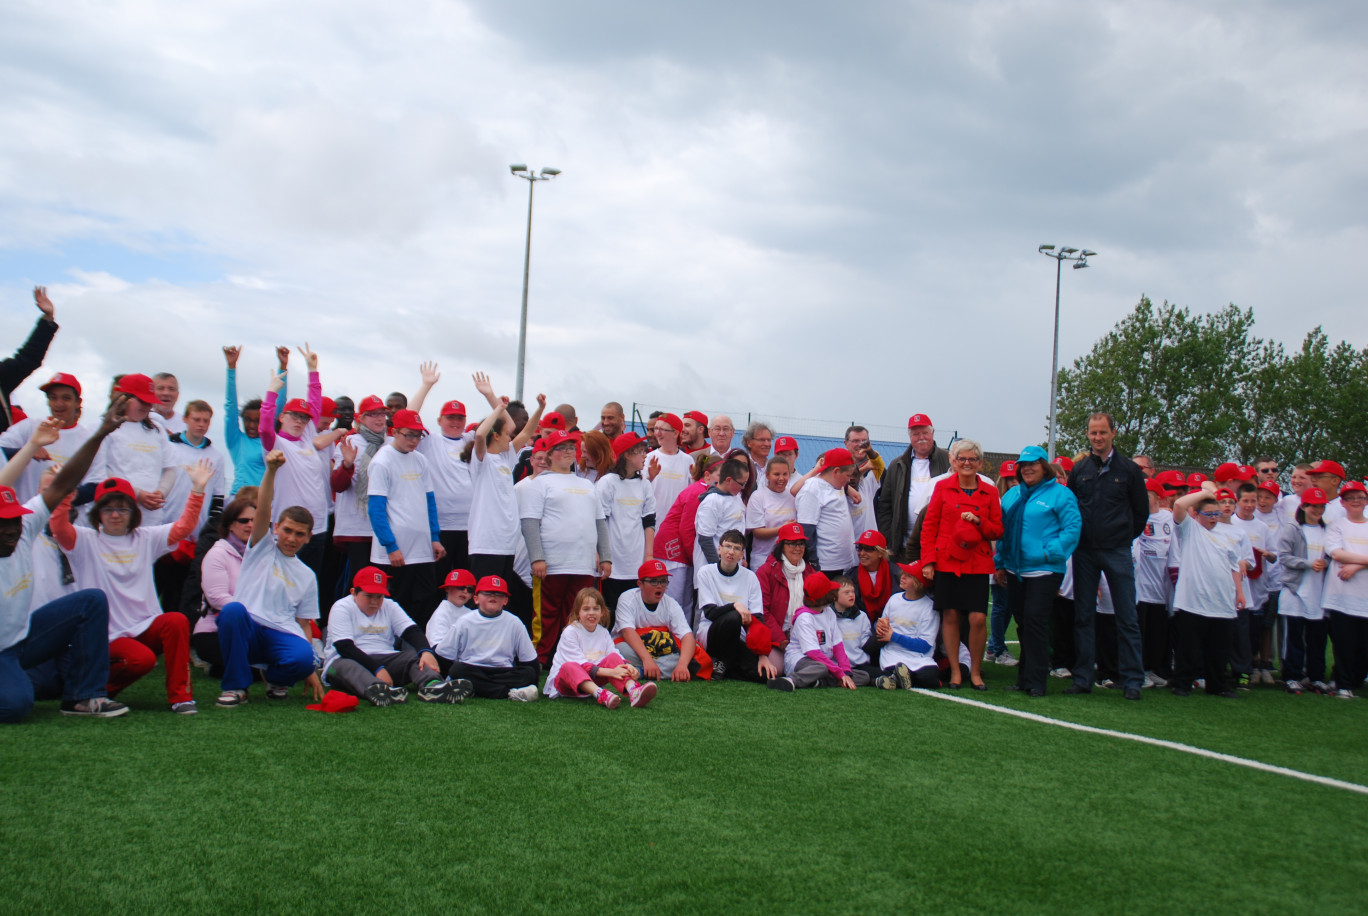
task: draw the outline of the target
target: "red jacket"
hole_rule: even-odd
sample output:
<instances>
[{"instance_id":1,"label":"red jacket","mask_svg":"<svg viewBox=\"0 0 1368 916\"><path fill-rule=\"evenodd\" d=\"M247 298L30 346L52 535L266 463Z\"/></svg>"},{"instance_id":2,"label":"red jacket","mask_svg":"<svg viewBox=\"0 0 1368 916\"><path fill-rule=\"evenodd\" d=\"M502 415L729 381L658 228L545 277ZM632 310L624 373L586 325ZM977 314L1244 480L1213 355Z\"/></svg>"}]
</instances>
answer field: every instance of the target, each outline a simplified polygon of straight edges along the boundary
<instances>
[{"instance_id":1,"label":"red jacket","mask_svg":"<svg viewBox=\"0 0 1368 916\"><path fill-rule=\"evenodd\" d=\"M994 572L993 549L992 542L1000 538L1004 531L999 494L995 486L981 479L972 494L966 494L960 489L957 476L953 474L936 484L930 502L925 510L921 536L921 558L924 563L934 563L937 572L948 572L958 574L990 574ZM971 512L981 520L977 526L961 520L961 512Z\"/></svg>"},{"instance_id":2,"label":"red jacket","mask_svg":"<svg viewBox=\"0 0 1368 916\"><path fill-rule=\"evenodd\" d=\"M788 643L788 636L784 631L790 596L788 582L783 572L782 562L779 558L772 556L755 572L761 587L764 613L762 618L771 632L772 643L776 647L782 647Z\"/></svg>"}]
</instances>

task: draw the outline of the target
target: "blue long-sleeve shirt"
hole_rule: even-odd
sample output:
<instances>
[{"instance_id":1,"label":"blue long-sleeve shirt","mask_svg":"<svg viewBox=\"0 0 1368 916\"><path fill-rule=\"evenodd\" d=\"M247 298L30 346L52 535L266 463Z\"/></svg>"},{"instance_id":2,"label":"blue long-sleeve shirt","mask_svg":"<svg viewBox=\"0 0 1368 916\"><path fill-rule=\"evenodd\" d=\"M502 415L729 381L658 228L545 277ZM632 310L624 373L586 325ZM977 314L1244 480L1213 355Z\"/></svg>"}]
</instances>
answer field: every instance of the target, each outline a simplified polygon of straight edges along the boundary
<instances>
[{"instance_id":1,"label":"blue long-sleeve shirt","mask_svg":"<svg viewBox=\"0 0 1368 916\"><path fill-rule=\"evenodd\" d=\"M242 427L237 392L235 368L228 368L226 378L226 393L224 422L225 440L234 468L234 478L230 493L230 499L242 486L258 486L264 474L264 451L259 438L247 436ZM286 397L286 389L282 388L280 395L283 404Z\"/></svg>"}]
</instances>

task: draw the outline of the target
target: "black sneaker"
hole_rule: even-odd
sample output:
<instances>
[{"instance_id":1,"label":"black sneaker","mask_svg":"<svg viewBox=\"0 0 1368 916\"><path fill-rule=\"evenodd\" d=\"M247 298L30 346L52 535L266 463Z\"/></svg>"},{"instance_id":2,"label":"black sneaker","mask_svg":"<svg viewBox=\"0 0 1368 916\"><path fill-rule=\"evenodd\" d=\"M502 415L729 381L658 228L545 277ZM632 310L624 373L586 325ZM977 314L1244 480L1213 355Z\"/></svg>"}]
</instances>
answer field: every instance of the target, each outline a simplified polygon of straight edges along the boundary
<instances>
[{"instance_id":1,"label":"black sneaker","mask_svg":"<svg viewBox=\"0 0 1368 916\"><path fill-rule=\"evenodd\" d=\"M767 685L770 689L774 689L783 692L792 692L796 689L796 685L792 678L786 676L769 679Z\"/></svg>"},{"instance_id":2,"label":"black sneaker","mask_svg":"<svg viewBox=\"0 0 1368 916\"><path fill-rule=\"evenodd\" d=\"M1173 695L1181 697L1187 697L1191 695L1191 688L1176 686L1169 689Z\"/></svg>"},{"instance_id":3,"label":"black sneaker","mask_svg":"<svg viewBox=\"0 0 1368 916\"><path fill-rule=\"evenodd\" d=\"M394 702L389 685L377 681L366 688L363 693L363 698L376 707L388 707Z\"/></svg>"},{"instance_id":4,"label":"black sneaker","mask_svg":"<svg viewBox=\"0 0 1368 916\"><path fill-rule=\"evenodd\" d=\"M128 706L105 697L94 697L85 700L77 701L63 701L61 705L61 714L71 716L109 718L123 716L129 712Z\"/></svg>"},{"instance_id":5,"label":"black sneaker","mask_svg":"<svg viewBox=\"0 0 1368 916\"><path fill-rule=\"evenodd\" d=\"M1123 696L1125 700L1139 701L1142 697L1140 688L1134 687L1125 687Z\"/></svg>"},{"instance_id":6,"label":"black sneaker","mask_svg":"<svg viewBox=\"0 0 1368 916\"><path fill-rule=\"evenodd\" d=\"M467 695L457 682L449 679L431 681L419 688L417 692L420 700L424 702L437 703L461 704Z\"/></svg>"},{"instance_id":7,"label":"black sneaker","mask_svg":"<svg viewBox=\"0 0 1368 916\"><path fill-rule=\"evenodd\" d=\"M1092 692L1090 688L1074 683L1061 692L1066 695L1072 695L1089 694Z\"/></svg>"},{"instance_id":8,"label":"black sneaker","mask_svg":"<svg viewBox=\"0 0 1368 916\"><path fill-rule=\"evenodd\" d=\"M716 681L725 679L727 670L727 665L722 659L714 658L713 663L712 680Z\"/></svg>"}]
</instances>

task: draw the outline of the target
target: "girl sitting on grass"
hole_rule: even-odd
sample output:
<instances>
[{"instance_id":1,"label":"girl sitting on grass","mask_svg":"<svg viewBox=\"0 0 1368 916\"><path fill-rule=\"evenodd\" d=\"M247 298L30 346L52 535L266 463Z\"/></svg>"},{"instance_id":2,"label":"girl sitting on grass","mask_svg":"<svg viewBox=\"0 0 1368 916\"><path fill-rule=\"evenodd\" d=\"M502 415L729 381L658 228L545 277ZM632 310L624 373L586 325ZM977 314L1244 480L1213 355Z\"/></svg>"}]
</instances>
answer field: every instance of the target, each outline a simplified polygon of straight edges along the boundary
<instances>
[{"instance_id":1,"label":"girl sitting on grass","mask_svg":"<svg viewBox=\"0 0 1368 916\"><path fill-rule=\"evenodd\" d=\"M639 708L647 705L656 694L657 688L653 682L638 683L640 672L616 653L612 637L607 628L600 625L605 613L606 603L601 593L594 588L584 588L576 595L569 617L571 622L561 635L546 682L545 693L548 699L563 696L593 698L601 705L613 710L620 705L621 696L603 685L609 684L626 693L631 706Z\"/></svg>"},{"instance_id":2,"label":"girl sitting on grass","mask_svg":"<svg viewBox=\"0 0 1368 916\"><path fill-rule=\"evenodd\" d=\"M816 571L809 574L804 581L805 605L795 612L785 656L786 675L768 680L769 688L787 692L800 688L820 686L838 686L852 689L870 683L868 672L851 666L845 648L843 634L833 605L838 597L838 589L824 573Z\"/></svg>"}]
</instances>

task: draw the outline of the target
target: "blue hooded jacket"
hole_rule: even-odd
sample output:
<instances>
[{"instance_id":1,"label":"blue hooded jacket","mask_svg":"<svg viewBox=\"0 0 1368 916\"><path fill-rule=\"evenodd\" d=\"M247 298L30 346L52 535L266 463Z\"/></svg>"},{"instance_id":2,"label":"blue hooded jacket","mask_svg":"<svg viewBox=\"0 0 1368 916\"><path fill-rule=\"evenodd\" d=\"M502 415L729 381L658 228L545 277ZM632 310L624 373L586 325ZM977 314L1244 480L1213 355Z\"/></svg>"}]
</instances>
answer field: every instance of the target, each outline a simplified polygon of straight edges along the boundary
<instances>
[{"instance_id":1,"label":"blue hooded jacket","mask_svg":"<svg viewBox=\"0 0 1368 916\"><path fill-rule=\"evenodd\" d=\"M1032 487L1021 484L1008 491L1002 498L1004 533L998 544L996 566L1019 576L1035 572L1065 573L1067 560L1078 546L1082 529L1082 521L1077 499L1068 487L1057 482L1053 475L1047 475L1046 479Z\"/></svg>"}]
</instances>

